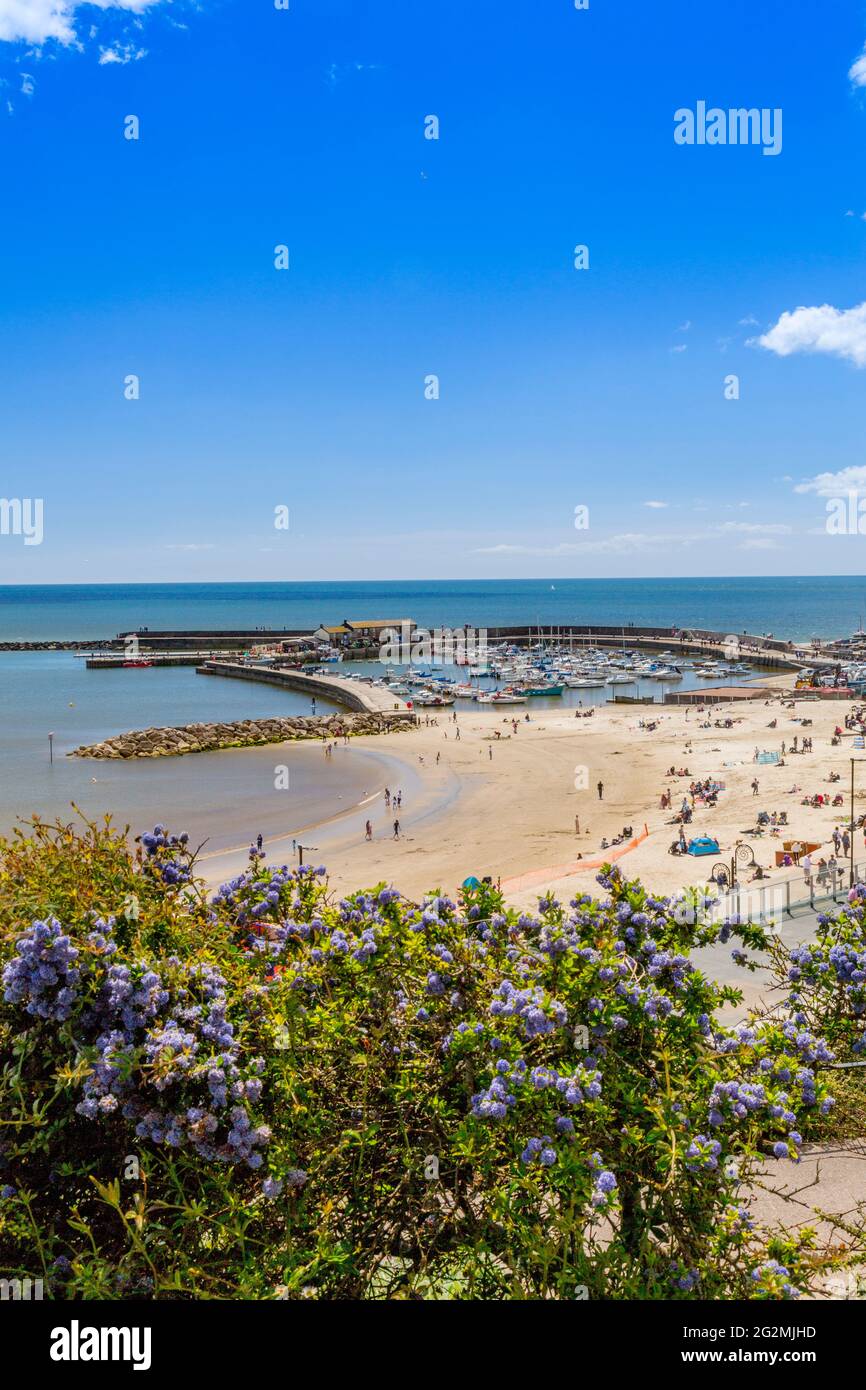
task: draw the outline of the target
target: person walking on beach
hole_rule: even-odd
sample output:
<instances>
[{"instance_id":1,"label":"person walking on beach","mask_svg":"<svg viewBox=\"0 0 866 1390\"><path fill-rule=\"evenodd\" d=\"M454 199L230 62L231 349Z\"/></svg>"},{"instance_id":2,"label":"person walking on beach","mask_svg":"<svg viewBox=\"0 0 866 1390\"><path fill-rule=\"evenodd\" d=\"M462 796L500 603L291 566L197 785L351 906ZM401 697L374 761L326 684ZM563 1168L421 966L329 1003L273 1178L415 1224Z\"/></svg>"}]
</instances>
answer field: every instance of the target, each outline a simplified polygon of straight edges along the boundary
<instances>
[{"instance_id":1,"label":"person walking on beach","mask_svg":"<svg viewBox=\"0 0 866 1390\"><path fill-rule=\"evenodd\" d=\"M851 842L847 828L842 834L842 847L844 855L847 856L849 853Z\"/></svg>"},{"instance_id":2,"label":"person walking on beach","mask_svg":"<svg viewBox=\"0 0 866 1390\"><path fill-rule=\"evenodd\" d=\"M575 834L579 836L580 834L580 828L579 815L575 815Z\"/></svg>"},{"instance_id":3,"label":"person walking on beach","mask_svg":"<svg viewBox=\"0 0 866 1390\"><path fill-rule=\"evenodd\" d=\"M373 829L371 821L368 819L366 822L366 840L371 841L373 837Z\"/></svg>"},{"instance_id":4,"label":"person walking on beach","mask_svg":"<svg viewBox=\"0 0 866 1390\"><path fill-rule=\"evenodd\" d=\"M839 855L841 844L841 837L838 826L833 829L832 838L836 855Z\"/></svg>"},{"instance_id":5,"label":"person walking on beach","mask_svg":"<svg viewBox=\"0 0 866 1390\"><path fill-rule=\"evenodd\" d=\"M390 803L391 797L389 788L385 787L384 794L385 805L386 809L390 809Z\"/></svg>"},{"instance_id":6,"label":"person walking on beach","mask_svg":"<svg viewBox=\"0 0 866 1390\"><path fill-rule=\"evenodd\" d=\"M460 741L461 734L460 733L460 729L458 725L455 732L455 740ZM456 721L456 715L455 718Z\"/></svg>"},{"instance_id":7,"label":"person walking on beach","mask_svg":"<svg viewBox=\"0 0 866 1390\"><path fill-rule=\"evenodd\" d=\"M599 800L603 799L603 783L600 779L597 784L597 788L598 796Z\"/></svg>"},{"instance_id":8,"label":"person walking on beach","mask_svg":"<svg viewBox=\"0 0 866 1390\"><path fill-rule=\"evenodd\" d=\"M757 779L754 779L752 783L752 788L753 796L756 797L759 795L759 784Z\"/></svg>"},{"instance_id":9,"label":"person walking on beach","mask_svg":"<svg viewBox=\"0 0 866 1390\"><path fill-rule=\"evenodd\" d=\"M440 761L441 756L441 752L437 752L436 757L436 764L438 765Z\"/></svg>"},{"instance_id":10,"label":"person walking on beach","mask_svg":"<svg viewBox=\"0 0 866 1390\"><path fill-rule=\"evenodd\" d=\"M396 840L398 840L400 836L400 824L399 819L395 819L393 825L394 832L393 837Z\"/></svg>"}]
</instances>

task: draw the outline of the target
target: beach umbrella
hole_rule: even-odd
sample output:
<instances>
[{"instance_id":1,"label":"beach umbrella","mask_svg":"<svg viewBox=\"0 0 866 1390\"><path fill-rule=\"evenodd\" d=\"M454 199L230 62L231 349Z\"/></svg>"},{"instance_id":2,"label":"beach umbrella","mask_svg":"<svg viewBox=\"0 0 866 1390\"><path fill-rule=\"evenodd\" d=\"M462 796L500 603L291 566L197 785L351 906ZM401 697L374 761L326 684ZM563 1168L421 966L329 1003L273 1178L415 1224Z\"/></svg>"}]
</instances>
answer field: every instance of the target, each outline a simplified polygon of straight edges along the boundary
<instances>
[{"instance_id":1,"label":"beach umbrella","mask_svg":"<svg viewBox=\"0 0 866 1390\"><path fill-rule=\"evenodd\" d=\"M480 882L476 876L470 876L462 882L462 887L467 888L476 888L481 886Z\"/></svg>"}]
</instances>

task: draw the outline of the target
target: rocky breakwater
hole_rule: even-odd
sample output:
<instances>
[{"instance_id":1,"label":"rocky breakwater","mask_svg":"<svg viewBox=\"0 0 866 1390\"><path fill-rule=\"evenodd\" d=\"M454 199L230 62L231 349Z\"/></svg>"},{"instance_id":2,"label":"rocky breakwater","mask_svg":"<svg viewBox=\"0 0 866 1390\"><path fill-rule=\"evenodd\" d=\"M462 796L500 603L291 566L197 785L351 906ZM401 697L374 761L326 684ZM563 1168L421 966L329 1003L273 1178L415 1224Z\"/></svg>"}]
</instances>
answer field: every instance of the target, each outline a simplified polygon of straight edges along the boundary
<instances>
[{"instance_id":1,"label":"rocky breakwater","mask_svg":"<svg viewBox=\"0 0 866 1390\"><path fill-rule=\"evenodd\" d=\"M67 756L100 759L154 758L231 748L250 747L296 740L332 738L407 731L415 727L415 717L409 713L383 714L338 714L327 716L306 716L249 720L226 723L198 723L177 727L152 728L122 734L97 744L79 747Z\"/></svg>"},{"instance_id":2,"label":"rocky breakwater","mask_svg":"<svg viewBox=\"0 0 866 1390\"><path fill-rule=\"evenodd\" d=\"M17 641L6 641L0 642L0 652L25 652L36 651L123 650L122 643L112 640L102 640L96 641L91 640L65 640Z\"/></svg>"}]
</instances>

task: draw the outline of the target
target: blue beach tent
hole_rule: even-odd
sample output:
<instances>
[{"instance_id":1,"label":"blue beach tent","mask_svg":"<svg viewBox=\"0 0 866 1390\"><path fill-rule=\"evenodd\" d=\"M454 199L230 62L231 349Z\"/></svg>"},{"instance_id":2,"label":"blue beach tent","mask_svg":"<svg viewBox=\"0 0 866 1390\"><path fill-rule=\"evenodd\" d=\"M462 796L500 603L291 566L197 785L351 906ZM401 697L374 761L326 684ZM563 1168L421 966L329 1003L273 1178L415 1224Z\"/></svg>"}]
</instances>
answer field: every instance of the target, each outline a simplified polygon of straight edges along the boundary
<instances>
[{"instance_id":1,"label":"blue beach tent","mask_svg":"<svg viewBox=\"0 0 866 1390\"><path fill-rule=\"evenodd\" d=\"M689 842L687 851L689 855L700 856L719 853L719 846L718 841L708 836L694 838Z\"/></svg>"}]
</instances>

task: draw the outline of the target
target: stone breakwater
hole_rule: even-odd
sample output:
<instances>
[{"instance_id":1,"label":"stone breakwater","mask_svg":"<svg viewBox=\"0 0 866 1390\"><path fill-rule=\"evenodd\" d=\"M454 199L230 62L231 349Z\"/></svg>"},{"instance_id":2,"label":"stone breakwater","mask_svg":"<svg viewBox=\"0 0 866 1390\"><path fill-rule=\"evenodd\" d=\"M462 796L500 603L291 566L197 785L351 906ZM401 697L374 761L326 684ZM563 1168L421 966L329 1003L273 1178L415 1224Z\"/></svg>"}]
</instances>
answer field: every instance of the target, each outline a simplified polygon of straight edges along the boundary
<instances>
[{"instance_id":1,"label":"stone breakwater","mask_svg":"<svg viewBox=\"0 0 866 1390\"><path fill-rule=\"evenodd\" d=\"M104 650L116 649L123 650L123 645L120 641L106 640L95 641L91 639L78 641L72 640L10 641L0 642L0 652Z\"/></svg>"},{"instance_id":2,"label":"stone breakwater","mask_svg":"<svg viewBox=\"0 0 866 1390\"><path fill-rule=\"evenodd\" d=\"M306 716L249 720L226 723L197 723L176 727L151 728L122 734L99 743L75 749L67 756L100 759L153 758L279 743L294 740L323 739L407 731L415 728L415 718L410 714L336 714L328 716Z\"/></svg>"}]
</instances>

